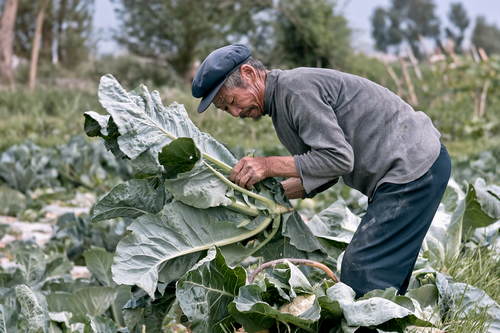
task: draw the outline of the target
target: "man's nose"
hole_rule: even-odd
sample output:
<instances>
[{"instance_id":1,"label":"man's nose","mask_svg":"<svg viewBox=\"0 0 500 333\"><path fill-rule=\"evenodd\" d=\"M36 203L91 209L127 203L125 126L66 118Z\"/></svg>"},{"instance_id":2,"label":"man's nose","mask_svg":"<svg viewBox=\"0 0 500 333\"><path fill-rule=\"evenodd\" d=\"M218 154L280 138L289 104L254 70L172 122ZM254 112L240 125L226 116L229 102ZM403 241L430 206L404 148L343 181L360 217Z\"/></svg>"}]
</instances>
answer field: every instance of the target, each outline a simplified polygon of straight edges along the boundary
<instances>
[{"instance_id":1,"label":"man's nose","mask_svg":"<svg viewBox=\"0 0 500 333\"><path fill-rule=\"evenodd\" d=\"M229 113L234 117L239 117L240 112L241 114L242 109L238 107L233 106L229 106L228 109Z\"/></svg>"}]
</instances>

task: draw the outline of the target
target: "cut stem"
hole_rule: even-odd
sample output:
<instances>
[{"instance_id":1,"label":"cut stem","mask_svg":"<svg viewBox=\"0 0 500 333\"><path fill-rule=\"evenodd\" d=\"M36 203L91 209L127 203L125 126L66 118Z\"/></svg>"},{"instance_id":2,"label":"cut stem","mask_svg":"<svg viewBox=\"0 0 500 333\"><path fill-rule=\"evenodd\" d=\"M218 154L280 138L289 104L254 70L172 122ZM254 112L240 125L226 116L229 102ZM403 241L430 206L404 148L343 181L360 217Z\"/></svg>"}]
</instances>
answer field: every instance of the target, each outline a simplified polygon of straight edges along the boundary
<instances>
[{"instance_id":1,"label":"cut stem","mask_svg":"<svg viewBox=\"0 0 500 333\"><path fill-rule=\"evenodd\" d=\"M214 164L220 168L224 171L228 173L230 173L232 169L232 167L221 161L216 159L213 157L205 153L202 153L202 157L207 160Z\"/></svg>"},{"instance_id":2,"label":"cut stem","mask_svg":"<svg viewBox=\"0 0 500 333\"><path fill-rule=\"evenodd\" d=\"M276 234L279 228L281 220L281 215L276 215L274 218L273 223L272 230L270 234L254 249L248 254L248 258L254 254L269 242Z\"/></svg>"},{"instance_id":3,"label":"cut stem","mask_svg":"<svg viewBox=\"0 0 500 333\"><path fill-rule=\"evenodd\" d=\"M233 200L231 205L225 206L228 208L237 212L245 214L245 215L254 216L254 217L260 215L260 212L257 208L246 205L246 204L236 200Z\"/></svg>"}]
</instances>

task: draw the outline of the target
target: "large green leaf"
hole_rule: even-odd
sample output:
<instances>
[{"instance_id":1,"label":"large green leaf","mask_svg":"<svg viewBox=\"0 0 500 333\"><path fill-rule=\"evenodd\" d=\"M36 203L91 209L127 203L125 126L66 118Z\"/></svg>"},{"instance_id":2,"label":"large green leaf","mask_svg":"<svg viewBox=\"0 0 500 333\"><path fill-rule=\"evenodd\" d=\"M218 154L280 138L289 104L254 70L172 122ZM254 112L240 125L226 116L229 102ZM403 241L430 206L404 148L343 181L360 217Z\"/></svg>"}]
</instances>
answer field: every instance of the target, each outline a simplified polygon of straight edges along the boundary
<instances>
[{"instance_id":1,"label":"large green leaf","mask_svg":"<svg viewBox=\"0 0 500 333\"><path fill-rule=\"evenodd\" d=\"M429 259L432 264L441 267L450 259L456 257L459 253L461 247L462 235L462 228L463 214L465 206L463 199L459 203L454 212L450 212L446 210L446 206L442 204L439 207L434 217L431 225L422 245L422 249L425 257Z\"/></svg>"},{"instance_id":2,"label":"large green leaf","mask_svg":"<svg viewBox=\"0 0 500 333\"><path fill-rule=\"evenodd\" d=\"M266 284L275 287L279 292L281 297L283 297L287 300L294 298L299 294L307 293L312 294L313 292L313 288L307 277L304 274L298 267L288 261L285 261L277 265L271 270L269 270L265 276L265 280ZM286 295L279 291L286 288L290 295Z\"/></svg>"},{"instance_id":3,"label":"large green leaf","mask_svg":"<svg viewBox=\"0 0 500 333\"><path fill-rule=\"evenodd\" d=\"M200 160L201 156L200 152L194 143L193 139L182 137L172 141L170 144L164 146L158 156L159 162L167 169L167 177L172 178L176 176L177 174L189 171L193 168L196 163Z\"/></svg>"},{"instance_id":4,"label":"large green leaf","mask_svg":"<svg viewBox=\"0 0 500 333\"><path fill-rule=\"evenodd\" d=\"M47 306L43 295L36 293L29 287L23 284L15 287L16 298L21 306L22 317L26 321L26 325L29 333L35 333L46 332L48 328L48 319Z\"/></svg>"},{"instance_id":5,"label":"large green leaf","mask_svg":"<svg viewBox=\"0 0 500 333\"><path fill-rule=\"evenodd\" d=\"M101 136L108 136L108 122L111 116L107 115L102 115L93 111L89 111L84 113L84 130L88 136L92 137Z\"/></svg>"},{"instance_id":6,"label":"large green leaf","mask_svg":"<svg viewBox=\"0 0 500 333\"><path fill-rule=\"evenodd\" d=\"M294 213L283 214L282 218L283 220L283 230L282 235L290 239L290 244L294 246L298 249L310 252L323 249L318 240L305 223L297 212L292 212ZM311 221L311 223L315 223L317 221Z\"/></svg>"},{"instance_id":7,"label":"large green leaf","mask_svg":"<svg viewBox=\"0 0 500 333\"><path fill-rule=\"evenodd\" d=\"M16 326L17 318L17 314L15 309L3 304L0 304L0 333L17 333L17 324Z\"/></svg>"},{"instance_id":8,"label":"large green leaf","mask_svg":"<svg viewBox=\"0 0 500 333\"><path fill-rule=\"evenodd\" d=\"M90 317L90 326L92 330L93 333L113 333L117 332L117 327L115 323L109 318L107 318L102 316L99 316L95 317Z\"/></svg>"},{"instance_id":9,"label":"large green leaf","mask_svg":"<svg viewBox=\"0 0 500 333\"><path fill-rule=\"evenodd\" d=\"M124 321L130 333L138 333L143 332L143 326L146 330L146 332L158 332L162 331L162 324L167 313L170 309L175 299L175 292L174 288L168 288L162 297L153 301L143 290L139 289L135 292L126 304L122 307L123 313Z\"/></svg>"},{"instance_id":10,"label":"large green leaf","mask_svg":"<svg viewBox=\"0 0 500 333\"><path fill-rule=\"evenodd\" d=\"M271 304L267 303L263 298L264 291L257 285L253 284L251 285L246 285L240 288L238 295L229 306L229 310L234 319L242 325L249 333L270 328L278 322L281 322L297 326L307 331L314 332L314 327L319 319L321 310L318 301L314 295L310 295L312 298L303 298L299 296L299 300L307 304L301 307L299 304L294 304L296 308L302 309L297 312L291 314L289 309L282 308L281 311Z\"/></svg>"},{"instance_id":11,"label":"large green leaf","mask_svg":"<svg viewBox=\"0 0 500 333\"><path fill-rule=\"evenodd\" d=\"M487 186L483 179L477 179L474 185L470 184L469 185L465 201L465 210L463 218L463 231L469 234L471 230L475 228L487 226L500 219L500 187L493 185Z\"/></svg>"},{"instance_id":12,"label":"large green leaf","mask_svg":"<svg viewBox=\"0 0 500 333\"><path fill-rule=\"evenodd\" d=\"M44 279L48 261L48 257L39 246L34 243L22 242L9 243L9 252L15 256L16 263L18 264L23 275L24 281L30 285L32 285Z\"/></svg>"},{"instance_id":13,"label":"large green leaf","mask_svg":"<svg viewBox=\"0 0 500 333\"><path fill-rule=\"evenodd\" d=\"M26 196L20 192L16 190L4 185L0 185L0 202L2 203L0 206L0 215L16 216L26 210L28 202ZM0 224L0 239L4 237L5 231L9 226L6 224Z\"/></svg>"},{"instance_id":14,"label":"large green leaf","mask_svg":"<svg viewBox=\"0 0 500 333\"><path fill-rule=\"evenodd\" d=\"M174 258L208 249L212 246L221 246L237 242L256 234L262 230L247 230L238 226L249 222L249 217L218 207L202 210L191 207L178 202L173 202L166 205L159 214L146 214L136 219L129 227L131 233L122 239L118 245L112 269L114 281L119 284L136 285L144 289L153 299L158 280L158 272L164 263ZM265 220L263 226L267 225Z\"/></svg>"},{"instance_id":15,"label":"large green leaf","mask_svg":"<svg viewBox=\"0 0 500 333\"><path fill-rule=\"evenodd\" d=\"M338 302L347 325L353 328L362 327L376 327L384 330L403 331L407 325L424 326L432 326L432 324L422 319L418 318L414 310L412 301L408 298L396 295L395 290L390 288L388 291L375 291L361 299L355 301L355 292L348 286L340 282L327 289L326 293L330 300Z\"/></svg>"},{"instance_id":16,"label":"large green leaf","mask_svg":"<svg viewBox=\"0 0 500 333\"><path fill-rule=\"evenodd\" d=\"M48 307L51 312L71 312L76 321L86 321L87 315L94 316L100 316L108 309L116 298L117 290L111 287L87 287L79 289L75 293L61 292L55 292L48 295L47 298Z\"/></svg>"},{"instance_id":17,"label":"large green leaf","mask_svg":"<svg viewBox=\"0 0 500 333\"><path fill-rule=\"evenodd\" d=\"M341 202L336 202L310 219L307 225L312 232L317 237L327 239L336 242L336 243L347 244L351 241L352 237L360 222L361 218L354 214Z\"/></svg>"},{"instance_id":18,"label":"large green leaf","mask_svg":"<svg viewBox=\"0 0 500 333\"><path fill-rule=\"evenodd\" d=\"M142 179L132 179L124 183L116 185L113 189L96 203L93 207L91 213L92 222L119 217L127 217L134 218L147 213L155 213L159 212L165 203L165 189L154 180Z\"/></svg>"},{"instance_id":19,"label":"large green leaf","mask_svg":"<svg viewBox=\"0 0 500 333\"><path fill-rule=\"evenodd\" d=\"M199 252L191 253L186 255L175 258L168 261L162 266L159 273L158 280L163 283L168 284L179 279L189 270L205 255L204 250Z\"/></svg>"},{"instance_id":20,"label":"large green leaf","mask_svg":"<svg viewBox=\"0 0 500 333\"><path fill-rule=\"evenodd\" d=\"M211 248L205 257L177 282L176 296L184 314L190 319L192 332L226 332L230 327L231 320L227 307L237 294L239 288L245 285L246 273L242 267L236 267L232 269L227 266L224 258L218 249Z\"/></svg>"},{"instance_id":21,"label":"large green leaf","mask_svg":"<svg viewBox=\"0 0 500 333\"><path fill-rule=\"evenodd\" d=\"M439 294L439 303L443 312L450 311L455 313L460 317L465 317L470 314L482 310L484 310L489 318L489 327L487 332L500 332L500 305L496 302L482 290L476 287L463 283L453 281L451 278L440 273L436 273L436 284Z\"/></svg>"},{"instance_id":22,"label":"large green leaf","mask_svg":"<svg viewBox=\"0 0 500 333\"><path fill-rule=\"evenodd\" d=\"M424 251L424 255L435 265L442 266L450 260L458 256L461 248L462 241L467 240L472 235L472 231L477 228L487 226L500 219L500 191L497 186L491 185L487 187L482 179L478 179L474 185L469 184L466 197L453 180L450 180L445 194L422 245Z\"/></svg>"},{"instance_id":23,"label":"large green leaf","mask_svg":"<svg viewBox=\"0 0 500 333\"><path fill-rule=\"evenodd\" d=\"M84 254L85 262L88 269L92 274L99 282L105 286L113 286L114 284L113 279L112 281L111 267L113 260L113 254L109 252L102 248L95 247L85 251Z\"/></svg>"},{"instance_id":24,"label":"large green leaf","mask_svg":"<svg viewBox=\"0 0 500 333\"><path fill-rule=\"evenodd\" d=\"M231 165L235 163L235 159L228 150L209 135L200 131L189 118L183 106L175 103L166 108L162 104L160 97L157 91L150 93L146 87L142 85L133 92L126 92L112 75L106 75L101 78L98 92L100 103L111 116L119 131L118 145L125 155L133 159L148 150L155 155L159 153L164 145L179 137L189 137L193 139L201 152L206 153L219 160Z\"/></svg>"},{"instance_id":25,"label":"large green leaf","mask_svg":"<svg viewBox=\"0 0 500 333\"><path fill-rule=\"evenodd\" d=\"M183 173L177 174L175 178L166 179L164 183L169 192L178 200L188 205L203 209L222 205L225 206L230 205L233 201L226 196L229 191L228 187L208 169L201 160L189 171Z\"/></svg>"},{"instance_id":26,"label":"large green leaf","mask_svg":"<svg viewBox=\"0 0 500 333\"><path fill-rule=\"evenodd\" d=\"M133 91L127 93L111 75L102 76L99 88L99 98L101 103L111 116L107 124L107 131L103 128L106 117L90 111L85 114L88 135L98 135L104 138L107 146L119 157L122 153L130 159L133 170L136 174L158 175L164 170L169 177L179 176L166 182L167 187L177 199L195 207L204 208L231 204L231 200L226 197L229 188L208 169L207 160L223 166L227 171L236 161L231 152L209 135L200 131L192 122L183 107L175 103L168 107L162 105L158 92L150 93L144 85ZM194 163L199 159L201 153L204 158L194 167Z\"/></svg>"},{"instance_id":27,"label":"large green leaf","mask_svg":"<svg viewBox=\"0 0 500 333\"><path fill-rule=\"evenodd\" d=\"M269 261L277 259L288 258L296 258L309 259L319 261L325 260L325 254L320 251L309 252L301 250L296 247L292 245L289 238L284 236L280 233L276 233L276 235L263 247L256 252L254 256L258 257L262 257L264 261Z\"/></svg>"}]
</instances>

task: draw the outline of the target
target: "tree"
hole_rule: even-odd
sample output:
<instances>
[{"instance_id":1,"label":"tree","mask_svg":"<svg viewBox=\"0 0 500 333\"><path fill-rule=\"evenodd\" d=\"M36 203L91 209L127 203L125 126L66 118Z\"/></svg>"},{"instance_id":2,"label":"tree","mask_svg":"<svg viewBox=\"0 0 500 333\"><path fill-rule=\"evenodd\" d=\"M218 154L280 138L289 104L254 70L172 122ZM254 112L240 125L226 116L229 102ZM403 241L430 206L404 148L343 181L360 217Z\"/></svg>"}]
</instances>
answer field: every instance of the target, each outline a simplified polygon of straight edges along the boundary
<instances>
[{"instance_id":1,"label":"tree","mask_svg":"<svg viewBox=\"0 0 500 333\"><path fill-rule=\"evenodd\" d=\"M250 30L254 28L252 16L263 7L269 5L269 1L234 0L216 1L182 0L153 0L146 2L142 2L130 0L115 0L119 5L117 13L121 23L120 31L114 36L118 42L126 47L131 53L156 60L164 66L168 66L188 82L192 73L192 67L195 60L204 57L215 48L220 47L233 41L237 41Z\"/></svg>"},{"instance_id":2,"label":"tree","mask_svg":"<svg viewBox=\"0 0 500 333\"><path fill-rule=\"evenodd\" d=\"M41 42L43 25L44 20L45 12L49 3L49 0L41 0L40 7L37 14L35 28L35 32L34 36L31 56L29 78L29 88L34 89L36 84L36 80L38 63L39 54Z\"/></svg>"},{"instance_id":3,"label":"tree","mask_svg":"<svg viewBox=\"0 0 500 333\"><path fill-rule=\"evenodd\" d=\"M40 60L46 62L59 63L68 68L73 68L79 63L87 58L90 51L89 41L92 30L93 8L94 0L50 0L44 14L45 18L42 30L42 35L40 56ZM17 19L15 29L15 53L20 57L28 59L31 55L35 30L35 22L32 18L36 17L40 1L20 1Z\"/></svg>"},{"instance_id":4,"label":"tree","mask_svg":"<svg viewBox=\"0 0 500 333\"><path fill-rule=\"evenodd\" d=\"M88 58L90 51L90 46L89 41L91 37L93 16L94 0L59 0L54 14L55 18L52 24L56 42L55 50L57 61L67 68L73 68L80 63Z\"/></svg>"},{"instance_id":5,"label":"tree","mask_svg":"<svg viewBox=\"0 0 500 333\"><path fill-rule=\"evenodd\" d=\"M500 29L494 24L489 24L483 16L477 16L475 26L472 35L472 42L475 46L479 48L483 48L488 54L494 54L492 53L500 54Z\"/></svg>"},{"instance_id":6,"label":"tree","mask_svg":"<svg viewBox=\"0 0 500 333\"><path fill-rule=\"evenodd\" d=\"M448 27L445 29L446 35L449 38L454 41L454 48L456 53L462 53L462 44L465 35L465 31L470 24L470 20L464 7L461 3L452 3L448 15L448 17L453 26L454 27Z\"/></svg>"},{"instance_id":7,"label":"tree","mask_svg":"<svg viewBox=\"0 0 500 333\"><path fill-rule=\"evenodd\" d=\"M420 59L422 55L421 48L421 39L425 37L434 39L437 44L440 44L439 36L440 34L440 23L439 19L435 13L435 5L433 0L391 0L391 6L387 9L378 6L371 17L372 29L372 35L375 39L376 49L383 51L387 51L388 47L392 46L399 47L402 42L407 43L411 48L413 53Z\"/></svg>"},{"instance_id":8,"label":"tree","mask_svg":"<svg viewBox=\"0 0 500 333\"><path fill-rule=\"evenodd\" d=\"M14 81L12 67L13 46L14 34L14 25L16 18L18 4L18 0L7 0L3 5L3 13L0 19L0 77L5 78L9 85L13 85Z\"/></svg>"},{"instance_id":9,"label":"tree","mask_svg":"<svg viewBox=\"0 0 500 333\"><path fill-rule=\"evenodd\" d=\"M270 6L262 10L254 19L257 28L247 35L255 56L270 66L285 66L290 67L305 66L346 68L347 60L352 52L350 41L351 33L345 18L336 11L336 2L331 0L280 0L273 2L274 6Z\"/></svg>"},{"instance_id":10,"label":"tree","mask_svg":"<svg viewBox=\"0 0 500 333\"><path fill-rule=\"evenodd\" d=\"M276 23L277 44L282 53L282 63L294 67L299 66L322 67L342 67L351 51L350 40L350 30L344 17L335 13L335 2L326 0L290 0L288 1L280 1L277 7L278 13Z\"/></svg>"}]
</instances>

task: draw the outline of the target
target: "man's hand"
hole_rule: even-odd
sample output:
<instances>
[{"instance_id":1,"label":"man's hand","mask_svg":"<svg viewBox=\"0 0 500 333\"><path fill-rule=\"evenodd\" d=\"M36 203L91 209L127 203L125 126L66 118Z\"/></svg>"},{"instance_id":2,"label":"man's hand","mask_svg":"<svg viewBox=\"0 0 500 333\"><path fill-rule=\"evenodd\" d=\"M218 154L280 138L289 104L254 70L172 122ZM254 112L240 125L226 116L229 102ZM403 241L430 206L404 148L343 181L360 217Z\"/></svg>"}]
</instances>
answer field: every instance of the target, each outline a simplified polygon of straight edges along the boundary
<instances>
[{"instance_id":1,"label":"man's hand","mask_svg":"<svg viewBox=\"0 0 500 333\"><path fill-rule=\"evenodd\" d=\"M230 174L229 179L240 186L250 188L255 184L266 178L273 177L298 177L299 175L295 165L295 162L293 156L272 156L268 157L246 157L240 160L235 166Z\"/></svg>"},{"instance_id":2,"label":"man's hand","mask_svg":"<svg viewBox=\"0 0 500 333\"><path fill-rule=\"evenodd\" d=\"M284 188L285 194L288 199L293 199L304 198L306 194L300 178L296 177L292 177L285 180L281 182L281 184Z\"/></svg>"},{"instance_id":3,"label":"man's hand","mask_svg":"<svg viewBox=\"0 0 500 333\"><path fill-rule=\"evenodd\" d=\"M255 184L266 178L270 177L269 171L270 167L266 157L245 157L238 162L233 169L229 177L230 180L242 187L251 188Z\"/></svg>"}]
</instances>

